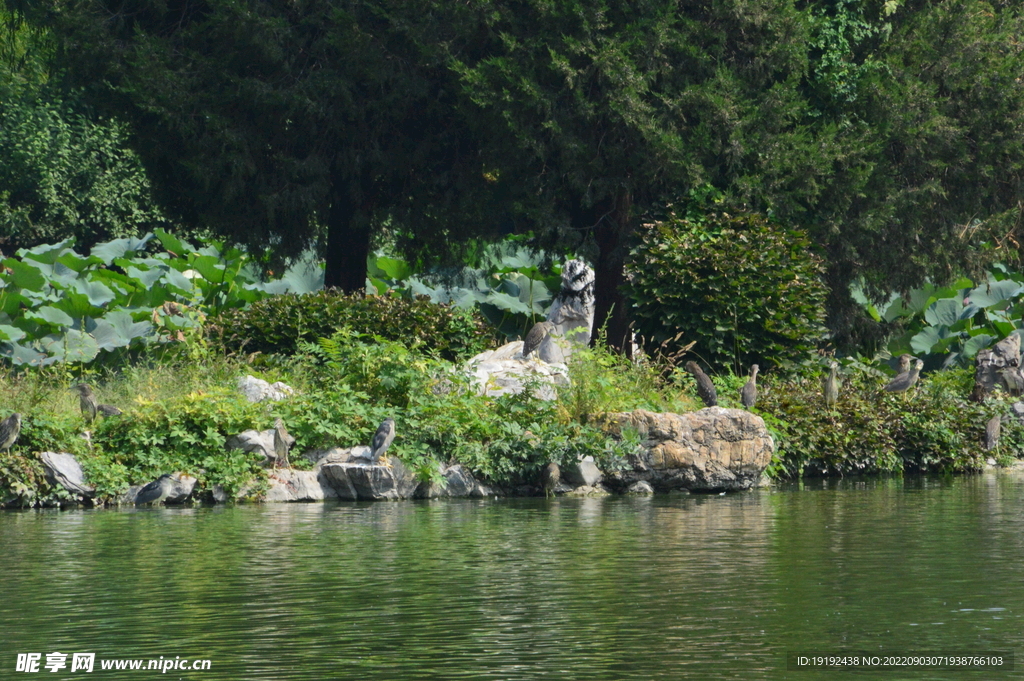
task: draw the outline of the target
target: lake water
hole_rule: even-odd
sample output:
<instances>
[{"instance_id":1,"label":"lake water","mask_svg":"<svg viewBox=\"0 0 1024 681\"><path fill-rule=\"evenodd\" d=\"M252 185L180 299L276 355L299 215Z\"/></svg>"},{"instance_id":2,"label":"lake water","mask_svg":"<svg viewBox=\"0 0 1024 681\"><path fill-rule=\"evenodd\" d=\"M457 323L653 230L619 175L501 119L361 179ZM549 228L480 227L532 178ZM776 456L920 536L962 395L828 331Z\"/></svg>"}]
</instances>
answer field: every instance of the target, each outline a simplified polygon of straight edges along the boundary
<instances>
[{"instance_id":1,"label":"lake water","mask_svg":"<svg viewBox=\"0 0 1024 681\"><path fill-rule=\"evenodd\" d=\"M59 678L132 679L609 679L1024 679L1024 477L988 474L970 477L821 483L721 496L671 495L649 498L469 500L0 513L0 679ZM1016 654L1017 671L941 669L861 672L787 668L787 654L837 655L844 652L953 655ZM102 661L125 660L210 660L209 670L131 671L101 669ZM16 673L18 653L41 653L40 674ZM94 672L70 672L73 653L95 653ZM67 653L67 667L53 674L43 666L50 652Z\"/></svg>"}]
</instances>

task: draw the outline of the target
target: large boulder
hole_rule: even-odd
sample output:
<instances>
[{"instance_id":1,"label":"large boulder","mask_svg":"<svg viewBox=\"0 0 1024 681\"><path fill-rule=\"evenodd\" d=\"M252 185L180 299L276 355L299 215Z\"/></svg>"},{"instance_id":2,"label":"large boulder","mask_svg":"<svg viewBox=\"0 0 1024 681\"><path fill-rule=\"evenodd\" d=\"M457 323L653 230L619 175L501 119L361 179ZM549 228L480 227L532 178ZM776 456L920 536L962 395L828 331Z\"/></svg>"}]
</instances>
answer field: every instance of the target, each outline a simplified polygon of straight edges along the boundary
<instances>
[{"instance_id":1,"label":"large boulder","mask_svg":"<svg viewBox=\"0 0 1024 681\"><path fill-rule=\"evenodd\" d=\"M337 494L326 477L322 470L303 471L291 469L280 469L273 472L269 477L270 486L263 499L268 502L307 502L322 501L328 498L337 498Z\"/></svg>"},{"instance_id":2,"label":"large boulder","mask_svg":"<svg viewBox=\"0 0 1024 681\"><path fill-rule=\"evenodd\" d=\"M261 466L269 468L275 467L279 464L283 466L285 462L278 462L274 447L274 428L262 431L247 430L228 439L225 444L225 449L229 451L235 449L256 453L262 456ZM289 435L289 447L295 444L295 438Z\"/></svg>"},{"instance_id":3,"label":"large boulder","mask_svg":"<svg viewBox=\"0 0 1024 681\"><path fill-rule=\"evenodd\" d=\"M280 401L294 394L294 389L282 382L277 382L273 384L253 376L248 375L239 379L237 384L240 392L251 402L261 402L265 400Z\"/></svg>"},{"instance_id":4,"label":"large boulder","mask_svg":"<svg viewBox=\"0 0 1024 681\"><path fill-rule=\"evenodd\" d=\"M442 473L444 484L426 483L421 483L415 495L420 498L466 498L470 497L483 498L491 495L492 491L487 487L476 480L469 470L460 464L455 464L444 469Z\"/></svg>"},{"instance_id":5,"label":"large boulder","mask_svg":"<svg viewBox=\"0 0 1024 681\"><path fill-rule=\"evenodd\" d=\"M91 498L95 492L95 488L85 483L83 471L79 463L73 455L66 453L44 452L39 456L45 468L47 478L53 484L59 486L78 498Z\"/></svg>"},{"instance_id":6,"label":"large boulder","mask_svg":"<svg viewBox=\"0 0 1024 681\"><path fill-rule=\"evenodd\" d=\"M577 462L572 464L568 464L562 468L562 476L565 481L575 486L592 487L597 485L603 480L604 476L602 472L597 466L594 460L593 456L587 456Z\"/></svg>"},{"instance_id":7,"label":"large boulder","mask_svg":"<svg viewBox=\"0 0 1024 681\"><path fill-rule=\"evenodd\" d=\"M521 393L530 384L535 385L534 394L538 399L553 400L557 397L556 386L569 386L568 370L564 364L551 364L531 358L522 360L522 341L514 341L496 349L483 352L467 361L467 367L480 394L488 396L496 396Z\"/></svg>"},{"instance_id":8,"label":"large boulder","mask_svg":"<svg viewBox=\"0 0 1024 681\"><path fill-rule=\"evenodd\" d=\"M198 479L182 472L171 473L171 487L167 497L163 503L167 505L172 505L185 503L191 496ZM120 503L131 504L136 503L136 497L145 485L131 485L120 499Z\"/></svg>"},{"instance_id":9,"label":"large boulder","mask_svg":"<svg viewBox=\"0 0 1024 681\"><path fill-rule=\"evenodd\" d=\"M320 467L321 473L340 499L347 500L394 500L412 498L420 484L412 472L408 469L396 457L391 457L388 465L355 462L326 464Z\"/></svg>"},{"instance_id":10,"label":"large boulder","mask_svg":"<svg viewBox=\"0 0 1024 681\"><path fill-rule=\"evenodd\" d=\"M637 429L643 441L638 452L631 458L632 470L618 471L606 477L606 483L624 491L638 481L647 481L658 491L681 489L696 491L716 491L749 489L758 483L774 452L774 443L761 418L744 410L709 407L696 412L683 414L655 413L643 410L609 415L609 431L620 435L625 428Z\"/></svg>"}]
</instances>

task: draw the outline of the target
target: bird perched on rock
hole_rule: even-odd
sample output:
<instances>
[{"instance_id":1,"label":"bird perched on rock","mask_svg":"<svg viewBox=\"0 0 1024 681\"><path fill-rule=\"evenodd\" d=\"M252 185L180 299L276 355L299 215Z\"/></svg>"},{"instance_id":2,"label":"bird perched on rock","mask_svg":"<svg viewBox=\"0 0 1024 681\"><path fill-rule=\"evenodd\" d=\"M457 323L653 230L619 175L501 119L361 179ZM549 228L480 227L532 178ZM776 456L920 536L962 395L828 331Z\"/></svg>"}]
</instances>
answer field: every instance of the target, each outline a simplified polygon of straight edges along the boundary
<instances>
[{"instance_id":1,"label":"bird perched on rock","mask_svg":"<svg viewBox=\"0 0 1024 681\"><path fill-rule=\"evenodd\" d=\"M918 379L920 372L924 365L923 361L918 359L911 369L898 375L889 382L883 389L888 392L905 392L915 385Z\"/></svg>"},{"instance_id":2,"label":"bird perched on rock","mask_svg":"<svg viewBox=\"0 0 1024 681\"><path fill-rule=\"evenodd\" d=\"M759 365L753 364L750 368L750 378L741 390L741 401L745 408L749 410L755 405L757 397L757 392L756 379L759 369Z\"/></svg>"},{"instance_id":3,"label":"bird perched on rock","mask_svg":"<svg viewBox=\"0 0 1024 681\"><path fill-rule=\"evenodd\" d=\"M686 363L685 368L694 376L697 386L697 392L699 396L708 407L717 406L717 395L715 387L711 380L700 368L695 362L690 361Z\"/></svg>"},{"instance_id":4,"label":"bird perched on rock","mask_svg":"<svg viewBox=\"0 0 1024 681\"><path fill-rule=\"evenodd\" d=\"M840 382L838 376L838 362L832 361L830 365L829 373L824 382L823 390L826 406L830 409L834 408L838 400L840 386Z\"/></svg>"},{"instance_id":5,"label":"bird perched on rock","mask_svg":"<svg viewBox=\"0 0 1024 681\"><path fill-rule=\"evenodd\" d=\"M135 505L155 504L163 502L169 496L173 489L174 483L171 474L163 474L156 480L149 483L140 489L135 498Z\"/></svg>"},{"instance_id":6,"label":"bird perched on rock","mask_svg":"<svg viewBox=\"0 0 1024 681\"><path fill-rule=\"evenodd\" d=\"M555 324L549 321L543 321L534 325L527 334L524 340L522 350L522 355L525 360L531 353L536 350L555 327Z\"/></svg>"},{"instance_id":7,"label":"bird perched on rock","mask_svg":"<svg viewBox=\"0 0 1024 681\"><path fill-rule=\"evenodd\" d=\"M275 420L274 434L275 468L279 466L289 468L290 466L288 455L291 446L294 444L295 440L287 431L281 418Z\"/></svg>"},{"instance_id":8,"label":"bird perched on rock","mask_svg":"<svg viewBox=\"0 0 1024 681\"><path fill-rule=\"evenodd\" d=\"M386 452L394 440L396 431L394 418L388 417L381 424L377 430L372 440L371 447L371 463L377 463Z\"/></svg>"},{"instance_id":9,"label":"bird perched on rock","mask_svg":"<svg viewBox=\"0 0 1024 681\"><path fill-rule=\"evenodd\" d=\"M545 493L545 497L554 496L556 488L560 482L560 469L557 463L551 462L541 470L541 484Z\"/></svg>"},{"instance_id":10,"label":"bird perched on rock","mask_svg":"<svg viewBox=\"0 0 1024 681\"><path fill-rule=\"evenodd\" d=\"M86 421L90 423L94 420L97 414L98 406L96 399L89 385L84 383L80 383L72 387L79 395L81 412Z\"/></svg>"},{"instance_id":11,"label":"bird perched on rock","mask_svg":"<svg viewBox=\"0 0 1024 681\"><path fill-rule=\"evenodd\" d=\"M1001 430L1001 415L997 414L988 421L985 431L984 448L987 451L994 449L998 446Z\"/></svg>"},{"instance_id":12,"label":"bird perched on rock","mask_svg":"<svg viewBox=\"0 0 1024 681\"><path fill-rule=\"evenodd\" d=\"M21 414L16 412L0 422L0 452L6 451L10 450L20 434L21 426Z\"/></svg>"}]
</instances>

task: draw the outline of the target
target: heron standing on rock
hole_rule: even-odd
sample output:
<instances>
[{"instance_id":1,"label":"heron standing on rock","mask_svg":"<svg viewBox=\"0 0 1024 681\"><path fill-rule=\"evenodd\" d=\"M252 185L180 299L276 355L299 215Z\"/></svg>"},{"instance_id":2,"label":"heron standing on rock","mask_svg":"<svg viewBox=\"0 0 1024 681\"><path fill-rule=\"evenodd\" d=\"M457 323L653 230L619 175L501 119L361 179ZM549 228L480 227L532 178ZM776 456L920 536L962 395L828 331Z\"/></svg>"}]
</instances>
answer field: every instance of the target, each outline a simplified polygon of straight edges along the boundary
<instances>
[{"instance_id":1,"label":"heron standing on rock","mask_svg":"<svg viewBox=\"0 0 1024 681\"><path fill-rule=\"evenodd\" d=\"M984 450L990 451L996 448L999 442L1001 431L1001 415L997 414L988 421L985 431Z\"/></svg>"},{"instance_id":2,"label":"heron standing on rock","mask_svg":"<svg viewBox=\"0 0 1024 681\"><path fill-rule=\"evenodd\" d=\"M717 406L717 393L712 381L701 369L695 362L690 361L685 364L685 368L694 376L697 386L697 393L707 407Z\"/></svg>"},{"instance_id":3,"label":"heron standing on rock","mask_svg":"<svg viewBox=\"0 0 1024 681\"><path fill-rule=\"evenodd\" d=\"M147 484L136 494L135 501L136 505L156 504L161 503L168 497L173 489L174 483L171 474L163 474L158 479Z\"/></svg>"},{"instance_id":4,"label":"heron standing on rock","mask_svg":"<svg viewBox=\"0 0 1024 681\"><path fill-rule=\"evenodd\" d=\"M21 428L21 414L16 412L0 422L0 452L9 451L19 436Z\"/></svg>"},{"instance_id":5,"label":"heron standing on rock","mask_svg":"<svg viewBox=\"0 0 1024 681\"><path fill-rule=\"evenodd\" d=\"M90 386L84 383L80 383L72 387L78 392L80 402L80 406L83 417L90 424L96 417L98 409L98 404Z\"/></svg>"},{"instance_id":6,"label":"heron standing on rock","mask_svg":"<svg viewBox=\"0 0 1024 681\"><path fill-rule=\"evenodd\" d=\"M840 382L838 376L838 362L832 361L830 365L829 373L824 383L823 392L826 405L830 410L834 408L838 400L840 386Z\"/></svg>"},{"instance_id":7,"label":"heron standing on rock","mask_svg":"<svg viewBox=\"0 0 1024 681\"><path fill-rule=\"evenodd\" d=\"M750 378L741 390L741 401L744 407L749 410L755 405L757 397L757 392L756 379L759 369L759 365L753 364L750 368Z\"/></svg>"},{"instance_id":8,"label":"heron standing on rock","mask_svg":"<svg viewBox=\"0 0 1024 681\"><path fill-rule=\"evenodd\" d=\"M282 466L290 469L290 465L288 456L290 447L295 441L293 437L287 431L281 418L277 418L275 422L274 432L275 468Z\"/></svg>"},{"instance_id":9,"label":"heron standing on rock","mask_svg":"<svg viewBox=\"0 0 1024 681\"><path fill-rule=\"evenodd\" d=\"M387 417L381 424L377 430L372 440L371 447L371 463L377 463L385 454L395 438L396 432L395 422L393 418Z\"/></svg>"},{"instance_id":10,"label":"heron standing on rock","mask_svg":"<svg viewBox=\"0 0 1024 681\"><path fill-rule=\"evenodd\" d=\"M549 321L543 321L534 325L527 334L524 340L522 350L522 355L525 360L531 353L536 350L555 327L555 324Z\"/></svg>"},{"instance_id":11,"label":"heron standing on rock","mask_svg":"<svg viewBox=\"0 0 1024 681\"><path fill-rule=\"evenodd\" d=\"M924 364L922 360L918 359L915 363L913 368L905 372L901 373L891 380L883 389L888 392L901 392L905 393L916 384L921 370Z\"/></svg>"},{"instance_id":12,"label":"heron standing on rock","mask_svg":"<svg viewBox=\"0 0 1024 681\"><path fill-rule=\"evenodd\" d=\"M557 463L551 462L541 470L541 483L545 493L545 497L554 496L556 488L560 482L560 469Z\"/></svg>"}]
</instances>

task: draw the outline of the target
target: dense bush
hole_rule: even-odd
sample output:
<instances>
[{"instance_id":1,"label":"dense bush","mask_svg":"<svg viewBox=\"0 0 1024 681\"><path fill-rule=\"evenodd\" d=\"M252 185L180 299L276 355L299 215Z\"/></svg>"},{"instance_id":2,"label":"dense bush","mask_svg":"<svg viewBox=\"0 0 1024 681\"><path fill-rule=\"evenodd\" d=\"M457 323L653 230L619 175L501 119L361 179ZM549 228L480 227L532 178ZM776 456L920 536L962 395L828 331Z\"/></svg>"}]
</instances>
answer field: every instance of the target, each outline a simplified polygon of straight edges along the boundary
<instances>
[{"instance_id":1,"label":"dense bush","mask_svg":"<svg viewBox=\"0 0 1024 681\"><path fill-rule=\"evenodd\" d=\"M494 340L484 321L473 312L451 306L435 304L424 298L409 299L397 296L378 296L346 295L329 289L313 293L274 296L255 302L246 309L226 311L209 321L210 332L225 349L247 353L294 354L302 341L315 341L344 327L359 333L399 342L408 347L417 346L433 355L451 360L472 355L486 348Z\"/></svg>"},{"instance_id":2,"label":"dense bush","mask_svg":"<svg viewBox=\"0 0 1024 681\"><path fill-rule=\"evenodd\" d=\"M759 215L718 213L698 219L671 217L647 226L640 234L640 243L632 252L628 266L631 277L627 287L637 328L647 344L655 346L678 337L680 345L696 341L693 351L713 366L730 367L738 374L750 363L759 363L763 369L804 359L824 333L824 308L826 289L821 282L822 266L804 233L774 224Z\"/></svg>"},{"instance_id":3,"label":"dense bush","mask_svg":"<svg viewBox=\"0 0 1024 681\"><path fill-rule=\"evenodd\" d=\"M962 369L926 375L908 396L883 392L883 378L856 370L846 375L835 410L828 410L823 402L821 376L813 376L765 382L757 409L775 435L777 450L772 473L783 478L818 475L914 471L966 471L980 468L985 456L1019 456L1024 450L1024 427L1009 417L1009 400L1001 392L981 405L967 401L973 381L970 371ZM999 452L985 453L982 449L985 424L996 413L1004 414Z\"/></svg>"}]
</instances>

